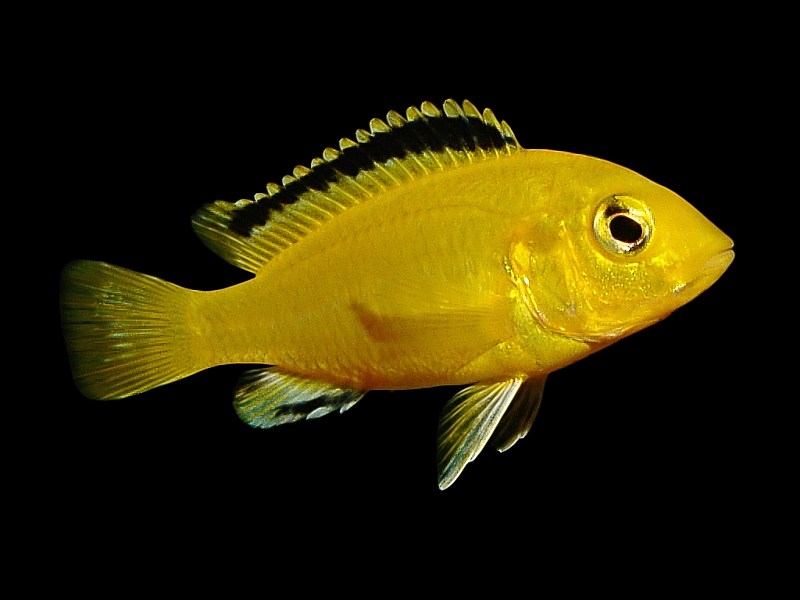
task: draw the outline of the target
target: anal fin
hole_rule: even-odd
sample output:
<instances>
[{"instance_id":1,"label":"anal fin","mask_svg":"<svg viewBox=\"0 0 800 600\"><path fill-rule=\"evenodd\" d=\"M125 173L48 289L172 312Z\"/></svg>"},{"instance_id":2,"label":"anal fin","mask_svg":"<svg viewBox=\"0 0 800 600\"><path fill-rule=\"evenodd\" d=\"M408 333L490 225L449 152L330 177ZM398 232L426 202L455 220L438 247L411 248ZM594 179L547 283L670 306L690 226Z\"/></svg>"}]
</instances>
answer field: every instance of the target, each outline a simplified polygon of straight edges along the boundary
<instances>
[{"instance_id":1,"label":"anal fin","mask_svg":"<svg viewBox=\"0 0 800 600\"><path fill-rule=\"evenodd\" d=\"M262 369L252 370L243 374L238 384L234 401L234 407L239 417L250 426L261 428L267 428L300 420L316 418L337 410L343 412L351 407L365 395L364 391L337 387L330 384L285 373L275 366Z\"/></svg>"}]
</instances>

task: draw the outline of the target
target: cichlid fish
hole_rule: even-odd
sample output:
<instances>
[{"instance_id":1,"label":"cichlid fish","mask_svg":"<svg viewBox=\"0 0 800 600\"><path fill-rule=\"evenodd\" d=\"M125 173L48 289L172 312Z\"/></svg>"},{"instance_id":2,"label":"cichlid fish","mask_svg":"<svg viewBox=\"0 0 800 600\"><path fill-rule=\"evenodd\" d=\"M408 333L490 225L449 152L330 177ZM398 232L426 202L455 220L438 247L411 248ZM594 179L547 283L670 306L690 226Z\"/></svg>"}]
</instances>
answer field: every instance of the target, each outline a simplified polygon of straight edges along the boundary
<instances>
[{"instance_id":1,"label":"cichlid fish","mask_svg":"<svg viewBox=\"0 0 800 600\"><path fill-rule=\"evenodd\" d=\"M678 195L623 167L592 157L559 151L522 149L508 125L487 109L481 113L472 103L447 100L441 110L429 102L376 119L315 159L249 200L217 201L198 210L192 225L203 242L226 261L255 275L243 283L215 291L196 291L102 262L76 261L63 268L61 296L63 330L76 385L91 399L112 399L134 395L219 364L253 363L265 366L244 373L235 391L234 408L247 424L263 428L349 409L370 390L396 390L448 385L467 386L445 404L438 431L439 488L447 488L488 443L502 452L528 433L538 410L547 375L663 318L714 284L733 260L733 241Z\"/></svg>"}]
</instances>

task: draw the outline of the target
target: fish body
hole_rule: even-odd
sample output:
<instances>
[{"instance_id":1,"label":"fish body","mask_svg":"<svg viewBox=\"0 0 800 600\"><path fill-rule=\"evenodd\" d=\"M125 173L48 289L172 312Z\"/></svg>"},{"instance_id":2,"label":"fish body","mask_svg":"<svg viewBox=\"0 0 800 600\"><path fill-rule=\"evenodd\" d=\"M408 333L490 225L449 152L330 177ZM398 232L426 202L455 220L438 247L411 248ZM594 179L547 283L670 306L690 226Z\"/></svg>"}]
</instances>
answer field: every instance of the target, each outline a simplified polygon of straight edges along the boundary
<instances>
[{"instance_id":1,"label":"fish body","mask_svg":"<svg viewBox=\"0 0 800 600\"><path fill-rule=\"evenodd\" d=\"M503 201L486 202L497 191L479 183L505 177L535 155L521 152L506 163L484 162L473 169L477 184L455 193L460 173L453 171L442 174L441 181L426 179L414 185L392 188L379 197L342 214L306 242L294 244L263 266L254 279L214 295L198 297L209 322L220 322L231 306L237 306L238 327L202 336L220 345L208 353L209 366L222 358L233 363L251 362L280 365L298 375L359 389L399 389L462 384L494 378L511 372L541 374L587 350L587 345L546 330L528 312L520 298L520 290L508 271L514 246L525 241L519 218L526 191L506 189ZM446 194L447 201L431 204L429 198ZM532 336L542 338L534 344L524 340Z\"/></svg>"},{"instance_id":2,"label":"fish body","mask_svg":"<svg viewBox=\"0 0 800 600\"><path fill-rule=\"evenodd\" d=\"M62 321L76 383L87 396L100 399L126 397L217 365L235 363L270 365L244 374L235 394L235 410L251 426L266 427L347 409L371 389L399 390L448 385L467 386L445 405L439 429L439 486L448 487L487 443L503 451L527 434L536 415L547 375L661 319L705 290L723 273L733 258L732 241L678 195L627 169L601 159L559 151L522 149L507 124L465 102L461 105L448 100L441 111L430 103L379 119L310 163L254 198L233 203L219 201L201 208L192 220L196 231L209 247L231 263L252 273L253 278L229 288L208 292L195 291L104 263L78 260L65 268L62 281Z\"/></svg>"}]
</instances>

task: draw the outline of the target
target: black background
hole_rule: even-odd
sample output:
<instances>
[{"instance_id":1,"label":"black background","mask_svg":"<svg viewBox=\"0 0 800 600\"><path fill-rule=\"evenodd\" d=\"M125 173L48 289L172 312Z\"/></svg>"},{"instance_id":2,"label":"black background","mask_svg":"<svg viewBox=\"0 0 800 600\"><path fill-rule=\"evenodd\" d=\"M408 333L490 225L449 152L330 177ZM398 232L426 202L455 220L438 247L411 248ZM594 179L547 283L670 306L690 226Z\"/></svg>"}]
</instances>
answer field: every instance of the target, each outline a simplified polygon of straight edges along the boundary
<instances>
[{"instance_id":1,"label":"black background","mask_svg":"<svg viewBox=\"0 0 800 600\"><path fill-rule=\"evenodd\" d=\"M740 151L749 129L747 107L740 92L747 77L734 53L679 57L667 40L648 40L663 52L643 57L634 47L608 44L564 57L560 49L528 41L507 47L494 38L483 44L453 39L383 50L378 31L345 47L337 37L304 55L274 41L184 36L178 44L169 30L127 35L97 33L53 55L35 99L41 132L27 151L39 175L28 188L49 201L26 208L24 224L43 244L44 307L36 327L44 341L46 371L31 379L32 430L22 448L32 462L20 487L37 511L47 542L66 551L76 539L89 540L95 557L145 540L148 548L220 547L237 553L242 543L280 548L291 542L311 554L337 555L340 540L369 539L369 548L406 543L443 553L502 551L519 542L529 551L604 554L609 542L626 549L626 559L657 574L709 571L705 556L734 547L754 525L743 518L742 495L758 483L754 443L766 417L751 413L750 372L742 351L748 256L755 245L738 176L750 165ZM454 389L371 393L347 413L265 431L250 429L235 416L230 397L242 366L220 367L124 401L87 401L73 386L58 323L59 270L72 258L97 259L146 272L191 288L213 290L246 277L207 250L193 234L189 218L200 205L213 200L247 198L378 116L429 100L438 104L450 97L490 108L511 126L523 146L587 153L625 165L681 194L736 241L737 258L725 276L707 292L660 323L549 377L541 412L529 435L504 455L487 449L446 492L437 490L435 439L439 411ZM672 544L687 552L667 567L650 565L644 554L655 556Z\"/></svg>"}]
</instances>

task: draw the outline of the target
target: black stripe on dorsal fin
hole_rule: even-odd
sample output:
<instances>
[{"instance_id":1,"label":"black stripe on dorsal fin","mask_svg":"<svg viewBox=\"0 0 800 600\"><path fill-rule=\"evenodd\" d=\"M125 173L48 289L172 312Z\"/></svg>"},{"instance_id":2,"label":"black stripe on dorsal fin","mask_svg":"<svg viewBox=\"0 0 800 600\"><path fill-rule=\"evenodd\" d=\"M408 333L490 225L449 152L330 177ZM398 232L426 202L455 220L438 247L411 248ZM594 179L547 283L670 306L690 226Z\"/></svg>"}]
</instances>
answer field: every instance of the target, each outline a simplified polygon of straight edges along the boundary
<instances>
[{"instance_id":1,"label":"black stripe on dorsal fin","mask_svg":"<svg viewBox=\"0 0 800 600\"><path fill-rule=\"evenodd\" d=\"M371 119L368 130L360 129L355 132L355 139L341 138L338 149L328 148L307 167L299 166L279 184L267 184L267 194L257 194L253 200L241 200L235 203L218 201L199 210L193 218L193 226L205 244L229 262L254 273L279 252L342 211L403 182L424 177L434 172L481 160L509 155L521 148L508 124L498 120L489 108L481 112L466 99L461 105L449 98L440 109L426 100L420 107L409 107L404 117L396 111L389 111L385 120Z\"/></svg>"}]
</instances>

